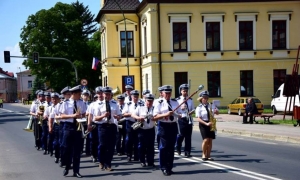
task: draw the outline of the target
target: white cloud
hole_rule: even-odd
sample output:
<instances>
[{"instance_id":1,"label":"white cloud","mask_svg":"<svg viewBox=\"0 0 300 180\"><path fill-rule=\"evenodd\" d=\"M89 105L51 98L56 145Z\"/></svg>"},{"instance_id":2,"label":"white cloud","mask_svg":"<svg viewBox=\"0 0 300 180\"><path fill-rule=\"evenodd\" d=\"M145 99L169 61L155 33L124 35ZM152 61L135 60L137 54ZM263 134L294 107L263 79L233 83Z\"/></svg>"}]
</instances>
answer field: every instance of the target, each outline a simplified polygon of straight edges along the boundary
<instances>
[{"instance_id":1,"label":"white cloud","mask_svg":"<svg viewBox=\"0 0 300 180\"><path fill-rule=\"evenodd\" d=\"M15 75L16 78L16 73L20 71L19 66L21 69L21 71L23 71L25 70L25 66L22 65L23 61L27 58L19 58L11 57L11 63L4 63L4 56L3 52L6 51L10 51L10 55L13 56L22 56L22 54L20 50L19 43L17 43L13 46L9 46L5 47L3 51L2 52L2 56L0 56L0 66L4 71L13 72Z\"/></svg>"}]
</instances>

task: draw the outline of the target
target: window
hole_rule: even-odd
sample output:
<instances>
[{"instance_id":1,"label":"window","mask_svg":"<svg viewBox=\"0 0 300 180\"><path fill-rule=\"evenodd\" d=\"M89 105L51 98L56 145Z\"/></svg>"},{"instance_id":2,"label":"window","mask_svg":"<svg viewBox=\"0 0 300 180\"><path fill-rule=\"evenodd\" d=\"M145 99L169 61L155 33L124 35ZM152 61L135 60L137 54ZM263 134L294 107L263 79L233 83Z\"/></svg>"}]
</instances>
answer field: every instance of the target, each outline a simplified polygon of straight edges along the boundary
<instances>
[{"instance_id":1,"label":"window","mask_svg":"<svg viewBox=\"0 0 300 180\"><path fill-rule=\"evenodd\" d=\"M221 96L220 79L220 71L210 71L212 72L207 72L208 91L211 98L212 97L219 97Z\"/></svg>"},{"instance_id":2,"label":"window","mask_svg":"<svg viewBox=\"0 0 300 180\"><path fill-rule=\"evenodd\" d=\"M129 57L133 57L134 55L134 46L133 41L134 43L133 38L133 31L127 31L127 43L128 55ZM121 57L126 57L126 35L125 31L121 31L120 33L121 43Z\"/></svg>"},{"instance_id":3,"label":"window","mask_svg":"<svg viewBox=\"0 0 300 180\"><path fill-rule=\"evenodd\" d=\"M145 25L144 30L144 55L148 54L147 53L147 29Z\"/></svg>"},{"instance_id":4,"label":"window","mask_svg":"<svg viewBox=\"0 0 300 180\"><path fill-rule=\"evenodd\" d=\"M145 79L146 89L147 91L149 87L148 86L148 74L145 74Z\"/></svg>"},{"instance_id":5,"label":"window","mask_svg":"<svg viewBox=\"0 0 300 180\"><path fill-rule=\"evenodd\" d=\"M174 75L174 80L175 88L174 86L175 92L175 97L177 97L181 95L179 91L179 86L182 84L187 84L188 82L188 72L175 72Z\"/></svg>"},{"instance_id":6,"label":"window","mask_svg":"<svg viewBox=\"0 0 300 180\"><path fill-rule=\"evenodd\" d=\"M32 81L28 81L28 89L31 89L32 87Z\"/></svg>"},{"instance_id":7,"label":"window","mask_svg":"<svg viewBox=\"0 0 300 180\"><path fill-rule=\"evenodd\" d=\"M187 50L187 23L183 22L174 22L173 25L173 48L174 52L186 52Z\"/></svg>"},{"instance_id":8,"label":"window","mask_svg":"<svg viewBox=\"0 0 300 180\"><path fill-rule=\"evenodd\" d=\"M253 21L239 21L239 46L240 50L253 50Z\"/></svg>"},{"instance_id":9,"label":"window","mask_svg":"<svg viewBox=\"0 0 300 180\"><path fill-rule=\"evenodd\" d=\"M220 22L206 22L206 50L209 51L219 51L220 49Z\"/></svg>"},{"instance_id":10,"label":"window","mask_svg":"<svg viewBox=\"0 0 300 180\"><path fill-rule=\"evenodd\" d=\"M286 42L287 38L286 31L286 20L273 20L272 23L272 43L273 49L286 49Z\"/></svg>"},{"instance_id":11,"label":"window","mask_svg":"<svg viewBox=\"0 0 300 180\"><path fill-rule=\"evenodd\" d=\"M276 70L277 69L273 70L273 80L274 84L273 88L274 88L273 90L274 94L275 94L277 90L281 85L282 84L285 82L286 72L286 70L284 69L278 69Z\"/></svg>"},{"instance_id":12,"label":"window","mask_svg":"<svg viewBox=\"0 0 300 180\"><path fill-rule=\"evenodd\" d=\"M253 96L253 71L249 70L250 71L240 71L240 95L243 96Z\"/></svg>"}]
</instances>

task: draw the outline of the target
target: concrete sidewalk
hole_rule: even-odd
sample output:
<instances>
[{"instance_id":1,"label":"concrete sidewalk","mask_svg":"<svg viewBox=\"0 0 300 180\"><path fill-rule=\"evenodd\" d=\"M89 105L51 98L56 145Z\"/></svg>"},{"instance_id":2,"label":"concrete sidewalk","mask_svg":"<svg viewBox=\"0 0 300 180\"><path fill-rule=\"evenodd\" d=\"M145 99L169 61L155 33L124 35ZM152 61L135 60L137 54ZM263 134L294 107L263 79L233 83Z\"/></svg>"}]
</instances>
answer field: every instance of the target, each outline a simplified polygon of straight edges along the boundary
<instances>
[{"instance_id":1,"label":"concrete sidewalk","mask_svg":"<svg viewBox=\"0 0 300 180\"><path fill-rule=\"evenodd\" d=\"M223 133L243 136L259 138L264 139L294 143L300 144L300 127L295 127L292 125L287 125L265 124L242 124L242 116L234 115L222 114L214 117L217 118L217 129L218 129L217 133ZM283 115L277 115L270 119L271 123L273 119L275 122L277 118L277 120L282 120L283 119ZM199 130L198 126L194 125L194 130ZM291 119L291 116L287 116L284 118L288 119ZM257 118L258 121L261 118Z\"/></svg>"}]
</instances>

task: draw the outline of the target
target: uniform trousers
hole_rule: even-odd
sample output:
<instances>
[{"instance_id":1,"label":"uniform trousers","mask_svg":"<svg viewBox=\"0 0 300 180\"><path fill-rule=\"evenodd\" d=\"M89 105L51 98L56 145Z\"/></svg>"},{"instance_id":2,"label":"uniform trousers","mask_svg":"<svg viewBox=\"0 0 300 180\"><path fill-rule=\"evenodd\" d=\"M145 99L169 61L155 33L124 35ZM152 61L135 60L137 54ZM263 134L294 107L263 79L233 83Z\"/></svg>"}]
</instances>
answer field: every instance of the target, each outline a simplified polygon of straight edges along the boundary
<instances>
[{"instance_id":1,"label":"uniform trousers","mask_svg":"<svg viewBox=\"0 0 300 180\"><path fill-rule=\"evenodd\" d=\"M63 132L64 126L64 124L65 122L60 121L59 126L59 138L60 152L60 156L62 165L66 165L62 163L64 162L63 159L62 155L63 153L63 143L62 145L63 139L63 134L64 130Z\"/></svg>"},{"instance_id":2,"label":"uniform trousers","mask_svg":"<svg viewBox=\"0 0 300 180\"><path fill-rule=\"evenodd\" d=\"M124 121L120 123L119 122L119 126L122 126L122 128L119 128L119 131L117 137L116 145L116 149L117 153L124 154L125 152L125 147L126 131L126 122Z\"/></svg>"},{"instance_id":3,"label":"uniform trousers","mask_svg":"<svg viewBox=\"0 0 300 180\"><path fill-rule=\"evenodd\" d=\"M177 123L173 122L174 123L167 123L159 121L158 124L158 134L160 137L159 155L160 167L162 171L164 170L171 171L173 167L174 155L174 149L176 141L177 134L178 130Z\"/></svg>"},{"instance_id":4,"label":"uniform trousers","mask_svg":"<svg viewBox=\"0 0 300 180\"><path fill-rule=\"evenodd\" d=\"M91 144L90 146L91 142L91 140L88 136L87 138L83 139L85 138L82 139L83 146L82 147L84 148L85 147L85 151L86 155L90 155L91 153L91 149L90 151ZM84 130L85 132L87 129L87 123L85 123L83 124ZM85 142L85 146L84 145ZM83 153L83 149L82 150Z\"/></svg>"},{"instance_id":5,"label":"uniform trousers","mask_svg":"<svg viewBox=\"0 0 300 180\"><path fill-rule=\"evenodd\" d=\"M63 146L62 155L63 158L61 163L66 165L66 169L69 170L71 166L72 161L73 159L73 172L75 173L79 173L80 163L81 152L82 146L81 140L82 138L82 133L81 131L77 131L77 127L76 124L67 122L64 123L63 133L62 146Z\"/></svg>"},{"instance_id":6,"label":"uniform trousers","mask_svg":"<svg viewBox=\"0 0 300 180\"><path fill-rule=\"evenodd\" d=\"M39 121L39 119L37 118L33 118L34 128L35 144L37 148L43 147L42 146L41 140L42 134L42 127L39 123L38 125Z\"/></svg>"},{"instance_id":7,"label":"uniform trousers","mask_svg":"<svg viewBox=\"0 0 300 180\"><path fill-rule=\"evenodd\" d=\"M42 148L46 151L48 151L48 136L49 132L48 125L48 119L46 119L42 121L42 136L41 141L42 139Z\"/></svg>"},{"instance_id":8,"label":"uniform trousers","mask_svg":"<svg viewBox=\"0 0 300 180\"><path fill-rule=\"evenodd\" d=\"M147 160L147 164L149 165L153 165L154 163L154 151L155 133L155 129L154 127L150 129L142 129L140 128L137 130L138 134L138 144L139 158L141 163L145 163L146 162L145 157Z\"/></svg>"},{"instance_id":9,"label":"uniform trousers","mask_svg":"<svg viewBox=\"0 0 300 180\"><path fill-rule=\"evenodd\" d=\"M53 127L51 134L49 131L48 136L48 146L47 144L48 148L48 151L51 155L53 152L53 144L55 136L55 124L53 124L53 125L52 129Z\"/></svg>"},{"instance_id":10,"label":"uniform trousers","mask_svg":"<svg viewBox=\"0 0 300 180\"><path fill-rule=\"evenodd\" d=\"M92 124L96 126L94 129L94 130L91 131L89 135L90 140L90 144L91 154L93 157L93 158L97 159L98 157L98 147L99 143L98 132L98 124L94 123Z\"/></svg>"},{"instance_id":11,"label":"uniform trousers","mask_svg":"<svg viewBox=\"0 0 300 180\"><path fill-rule=\"evenodd\" d=\"M60 138L59 140L60 130L60 125L59 125L56 123L54 123L53 128L53 146L52 146L55 152L55 158L60 158L60 144L59 142Z\"/></svg>"},{"instance_id":12,"label":"uniform trousers","mask_svg":"<svg viewBox=\"0 0 300 180\"><path fill-rule=\"evenodd\" d=\"M186 153L190 153L191 151L191 141L193 126L192 124L189 124L189 122L187 118L180 118L178 122L180 132L178 132L177 137L176 145L176 149L177 151L181 151L182 144L183 140L185 141L185 145L184 150Z\"/></svg>"},{"instance_id":13,"label":"uniform trousers","mask_svg":"<svg viewBox=\"0 0 300 180\"><path fill-rule=\"evenodd\" d=\"M132 151L133 153L135 162L139 160L138 149L138 142L137 131L133 130L133 128L131 127L134 122L127 120L126 123L126 138L125 142L127 157L132 158Z\"/></svg>"},{"instance_id":14,"label":"uniform trousers","mask_svg":"<svg viewBox=\"0 0 300 180\"><path fill-rule=\"evenodd\" d=\"M117 132L117 128L115 124L112 124L104 123L102 124L98 124L98 135L99 139L98 152L98 158L100 163L102 164L107 168L111 168L111 162L113 158L115 145Z\"/></svg>"}]
</instances>

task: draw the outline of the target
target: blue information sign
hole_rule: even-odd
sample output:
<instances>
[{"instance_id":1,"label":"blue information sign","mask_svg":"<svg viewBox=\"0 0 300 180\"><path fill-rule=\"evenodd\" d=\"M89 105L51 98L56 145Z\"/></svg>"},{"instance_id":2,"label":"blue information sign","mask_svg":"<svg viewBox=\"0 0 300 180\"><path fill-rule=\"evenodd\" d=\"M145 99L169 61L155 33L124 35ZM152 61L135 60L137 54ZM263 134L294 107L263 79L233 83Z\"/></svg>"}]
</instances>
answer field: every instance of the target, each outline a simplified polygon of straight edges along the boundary
<instances>
[{"instance_id":1,"label":"blue information sign","mask_svg":"<svg viewBox=\"0 0 300 180\"><path fill-rule=\"evenodd\" d=\"M124 78L125 80L125 85L133 85L134 84L133 77L134 76L128 76Z\"/></svg>"}]
</instances>

